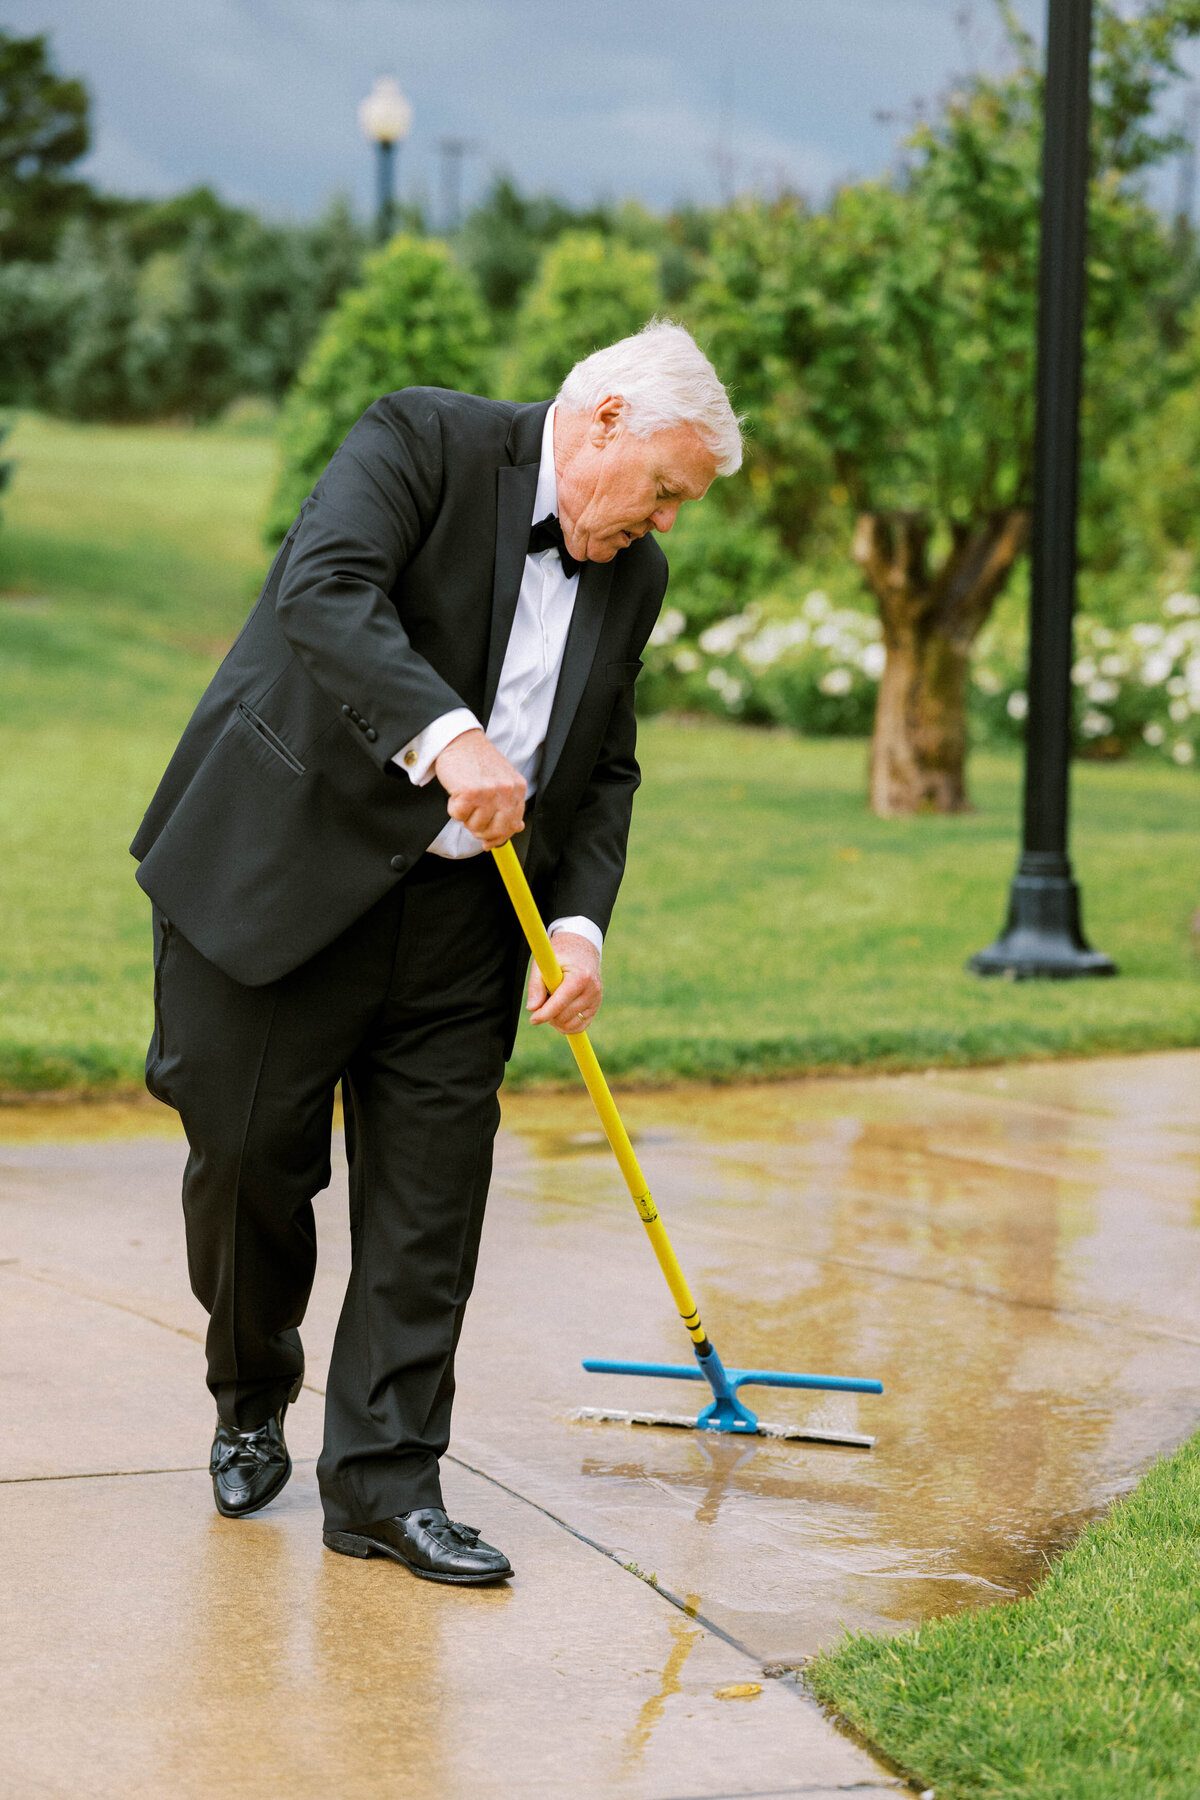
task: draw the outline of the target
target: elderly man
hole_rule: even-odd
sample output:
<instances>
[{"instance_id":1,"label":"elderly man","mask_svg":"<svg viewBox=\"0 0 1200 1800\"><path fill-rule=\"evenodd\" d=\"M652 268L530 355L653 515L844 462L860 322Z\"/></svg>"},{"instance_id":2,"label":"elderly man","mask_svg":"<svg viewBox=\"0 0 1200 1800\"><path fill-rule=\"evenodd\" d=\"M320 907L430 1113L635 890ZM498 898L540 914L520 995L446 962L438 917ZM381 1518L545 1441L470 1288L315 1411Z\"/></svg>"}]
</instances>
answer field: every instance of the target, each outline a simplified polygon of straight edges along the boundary
<instances>
[{"instance_id":1,"label":"elderly man","mask_svg":"<svg viewBox=\"0 0 1200 1800\"><path fill-rule=\"evenodd\" d=\"M449 1440L454 1354L474 1273L499 1112L497 1093L516 1032L526 957L489 850L515 837L566 976L552 997L534 972L526 1001L534 1022L569 1033L589 1026L601 1002L601 946L622 875L637 768L632 687L667 584L666 560L651 538L741 460L738 424L712 367L683 328L661 322L578 363L553 404L510 405L437 389L401 390L371 405L329 464L280 548L254 610L193 716L131 847L155 914L155 1023L146 1084L181 1114L190 1148L182 1189L192 1287L209 1313L208 1382L219 1412L211 1464L217 1510L239 1518L269 1503L291 1474L283 1418L304 1377L299 1331L316 1266L312 1197L327 1184L335 1088L343 1082L353 1265L331 1357L320 1480L327 1547L355 1556L386 1555L428 1579L472 1585L509 1577L508 1559L444 1514L438 1466Z\"/></svg>"}]
</instances>

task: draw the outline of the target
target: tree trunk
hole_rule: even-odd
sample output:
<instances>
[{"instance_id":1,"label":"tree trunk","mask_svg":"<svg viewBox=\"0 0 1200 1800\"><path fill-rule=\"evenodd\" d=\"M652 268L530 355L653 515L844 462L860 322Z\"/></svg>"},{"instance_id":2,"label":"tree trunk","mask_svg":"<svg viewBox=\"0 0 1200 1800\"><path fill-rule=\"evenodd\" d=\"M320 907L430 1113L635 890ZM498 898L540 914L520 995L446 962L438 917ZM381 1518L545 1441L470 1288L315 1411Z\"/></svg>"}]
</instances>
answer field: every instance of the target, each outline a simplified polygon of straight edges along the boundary
<instances>
[{"instance_id":1,"label":"tree trunk","mask_svg":"<svg viewBox=\"0 0 1200 1800\"><path fill-rule=\"evenodd\" d=\"M898 512L862 514L858 523L851 551L878 601L887 660L880 683L871 753L870 804L878 816L970 810L965 781L969 661L972 644L990 613L1028 536L1028 513L1011 508L953 528L951 547L941 566L931 570L927 559L932 527L926 514Z\"/></svg>"}]
</instances>

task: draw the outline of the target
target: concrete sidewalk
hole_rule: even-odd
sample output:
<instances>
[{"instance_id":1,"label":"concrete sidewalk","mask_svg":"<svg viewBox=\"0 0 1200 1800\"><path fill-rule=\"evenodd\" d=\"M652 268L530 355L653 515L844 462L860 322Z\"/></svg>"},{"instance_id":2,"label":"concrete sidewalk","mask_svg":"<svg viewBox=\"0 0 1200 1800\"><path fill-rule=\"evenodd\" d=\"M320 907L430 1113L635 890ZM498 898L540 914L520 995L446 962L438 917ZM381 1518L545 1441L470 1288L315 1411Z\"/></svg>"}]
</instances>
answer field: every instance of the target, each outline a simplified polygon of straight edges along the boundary
<instances>
[{"instance_id":1,"label":"concrete sidewalk","mask_svg":"<svg viewBox=\"0 0 1200 1800\"><path fill-rule=\"evenodd\" d=\"M464 1337L447 1504L509 1553L519 1573L509 1590L453 1591L323 1552L314 1480L325 1363L346 1269L344 1169L319 1207L322 1264L306 1330L310 1386L288 1418L297 1474L279 1502L250 1521L218 1519L205 1472L212 1423L177 1207L183 1144L161 1108L23 1108L0 1114L0 1508L6 1627L0 1654L6 1796L98 1799L435 1800L693 1800L894 1793L902 1785L820 1716L793 1671L845 1625L884 1629L1023 1592L1051 1552L1200 1418L1200 1053L966 1073L637 1095L624 1103L660 1205L726 1362L881 1376L882 1400L747 1394L764 1414L879 1433L874 1452L581 1423L571 1416L582 1403L686 1410L700 1390L584 1376L581 1354L680 1359L687 1354L656 1269L584 1097L518 1098L507 1105L478 1289Z\"/></svg>"}]
</instances>

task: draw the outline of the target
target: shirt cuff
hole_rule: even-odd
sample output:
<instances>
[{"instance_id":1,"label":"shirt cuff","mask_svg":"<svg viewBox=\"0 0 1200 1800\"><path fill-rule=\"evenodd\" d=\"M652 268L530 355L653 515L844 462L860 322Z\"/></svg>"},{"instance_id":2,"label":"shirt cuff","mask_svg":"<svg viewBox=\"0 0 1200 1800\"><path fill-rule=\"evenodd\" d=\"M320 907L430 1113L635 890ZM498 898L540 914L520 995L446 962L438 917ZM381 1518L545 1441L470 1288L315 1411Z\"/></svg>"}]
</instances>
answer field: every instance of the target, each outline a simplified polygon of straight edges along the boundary
<instances>
[{"instance_id":1,"label":"shirt cuff","mask_svg":"<svg viewBox=\"0 0 1200 1800\"><path fill-rule=\"evenodd\" d=\"M548 926L548 934L552 939L556 932L563 931L574 933L587 939L602 956L603 948L603 934L595 923L583 916L567 916L555 920Z\"/></svg>"},{"instance_id":2,"label":"shirt cuff","mask_svg":"<svg viewBox=\"0 0 1200 1800\"><path fill-rule=\"evenodd\" d=\"M454 738L470 730L482 728L474 714L467 708L458 708L436 719L393 756L392 761L402 768L415 786L422 787L433 779L435 762L440 754Z\"/></svg>"}]
</instances>

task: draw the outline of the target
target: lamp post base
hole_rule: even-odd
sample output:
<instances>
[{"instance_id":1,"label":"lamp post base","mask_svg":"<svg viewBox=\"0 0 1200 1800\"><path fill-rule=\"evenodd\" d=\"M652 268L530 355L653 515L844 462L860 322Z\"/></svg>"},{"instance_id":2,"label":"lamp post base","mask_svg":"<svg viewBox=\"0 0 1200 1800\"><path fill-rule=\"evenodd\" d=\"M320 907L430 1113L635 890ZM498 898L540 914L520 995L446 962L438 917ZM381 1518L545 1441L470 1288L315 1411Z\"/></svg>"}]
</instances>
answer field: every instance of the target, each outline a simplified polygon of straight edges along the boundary
<instances>
[{"instance_id":1,"label":"lamp post base","mask_svg":"<svg viewBox=\"0 0 1200 1800\"><path fill-rule=\"evenodd\" d=\"M998 940L969 958L967 968L980 976L1005 976L1011 979L1062 979L1116 975L1116 965L1106 954L1093 950L1081 932L1079 891L1066 856L1050 853L1025 852L1011 886L1008 919Z\"/></svg>"}]
</instances>

